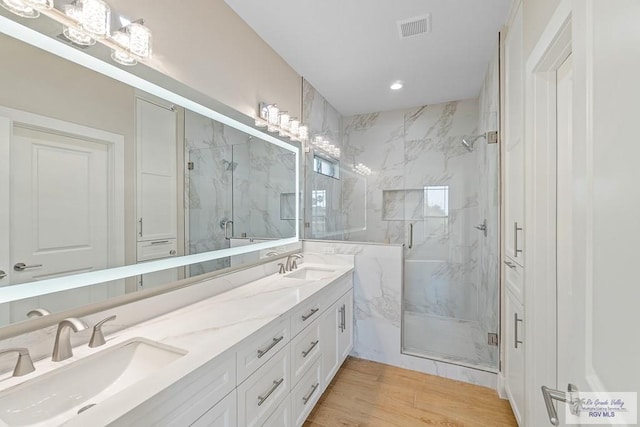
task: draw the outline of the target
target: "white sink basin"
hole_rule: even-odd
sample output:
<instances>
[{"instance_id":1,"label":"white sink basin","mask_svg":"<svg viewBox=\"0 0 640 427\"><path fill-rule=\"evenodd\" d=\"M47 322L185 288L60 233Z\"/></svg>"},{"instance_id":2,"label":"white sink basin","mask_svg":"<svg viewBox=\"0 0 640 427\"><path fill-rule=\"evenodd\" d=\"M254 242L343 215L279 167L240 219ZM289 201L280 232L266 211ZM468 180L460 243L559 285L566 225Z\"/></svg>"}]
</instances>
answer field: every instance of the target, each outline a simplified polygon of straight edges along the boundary
<instances>
[{"instance_id":1,"label":"white sink basin","mask_svg":"<svg viewBox=\"0 0 640 427\"><path fill-rule=\"evenodd\" d=\"M290 273L284 277L299 279L308 280L318 280L326 278L332 275L336 270L313 267L301 267L301 268Z\"/></svg>"},{"instance_id":2,"label":"white sink basin","mask_svg":"<svg viewBox=\"0 0 640 427\"><path fill-rule=\"evenodd\" d=\"M135 338L42 375L0 393L0 421L11 426L48 426L61 424L102 401L160 370L165 366L185 355L185 351L141 338Z\"/></svg>"}]
</instances>

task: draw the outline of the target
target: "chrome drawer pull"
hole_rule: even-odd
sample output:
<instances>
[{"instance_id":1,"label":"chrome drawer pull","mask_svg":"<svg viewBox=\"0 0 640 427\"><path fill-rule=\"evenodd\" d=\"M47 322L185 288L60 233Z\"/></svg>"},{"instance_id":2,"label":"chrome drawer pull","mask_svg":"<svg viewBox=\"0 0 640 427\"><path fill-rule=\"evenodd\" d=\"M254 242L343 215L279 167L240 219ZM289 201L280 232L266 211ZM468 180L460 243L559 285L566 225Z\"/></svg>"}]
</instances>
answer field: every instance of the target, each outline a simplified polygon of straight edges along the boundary
<instances>
[{"instance_id":1,"label":"chrome drawer pull","mask_svg":"<svg viewBox=\"0 0 640 427\"><path fill-rule=\"evenodd\" d=\"M522 249L518 249L518 237L517 235L518 231L522 231L523 229L522 227L518 227L518 223L514 221L514 257L518 257L518 253L523 253Z\"/></svg>"},{"instance_id":2,"label":"chrome drawer pull","mask_svg":"<svg viewBox=\"0 0 640 427\"><path fill-rule=\"evenodd\" d=\"M309 394L301 399L305 406L307 403L311 398L317 389L319 385L319 383L315 383L317 384L313 385L311 390Z\"/></svg>"},{"instance_id":3,"label":"chrome drawer pull","mask_svg":"<svg viewBox=\"0 0 640 427\"><path fill-rule=\"evenodd\" d=\"M264 356L267 353L281 341L283 340L284 336L280 336L279 338L273 338L272 342L264 349L260 350L261 349L257 350L257 357L260 358Z\"/></svg>"},{"instance_id":4,"label":"chrome drawer pull","mask_svg":"<svg viewBox=\"0 0 640 427\"><path fill-rule=\"evenodd\" d=\"M44 265L40 264L27 265L23 263L16 263L14 266L14 270L17 271L24 271L30 269L40 268Z\"/></svg>"},{"instance_id":5,"label":"chrome drawer pull","mask_svg":"<svg viewBox=\"0 0 640 427\"><path fill-rule=\"evenodd\" d=\"M261 406L277 388L284 382L284 378L279 379L281 380L273 381L273 385L271 389L263 396L258 396L258 406Z\"/></svg>"},{"instance_id":6,"label":"chrome drawer pull","mask_svg":"<svg viewBox=\"0 0 640 427\"><path fill-rule=\"evenodd\" d=\"M341 308L341 332L344 332L346 329L346 306L344 303Z\"/></svg>"},{"instance_id":7,"label":"chrome drawer pull","mask_svg":"<svg viewBox=\"0 0 640 427\"><path fill-rule=\"evenodd\" d=\"M306 357L316 346L319 342L319 340L315 340L317 341L312 342L310 347L305 351L302 351L303 358L307 358Z\"/></svg>"},{"instance_id":8,"label":"chrome drawer pull","mask_svg":"<svg viewBox=\"0 0 640 427\"><path fill-rule=\"evenodd\" d=\"M315 309L311 309L310 313L307 315L303 315L301 316L303 321L305 321L311 317L320 310L318 309L320 308L313 308Z\"/></svg>"},{"instance_id":9,"label":"chrome drawer pull","mask_svg":"<svg viewBox=\"0 0 640 427\"><path fill-rule=\"evenodd\" d=\"M518 318L518 313L514 313L514 325L515 341L514 346L517 350L519 344L523 344L523 341L519 340L518 331L518 322L522 322L524 320Z\"/></svg>"}]
</instances>

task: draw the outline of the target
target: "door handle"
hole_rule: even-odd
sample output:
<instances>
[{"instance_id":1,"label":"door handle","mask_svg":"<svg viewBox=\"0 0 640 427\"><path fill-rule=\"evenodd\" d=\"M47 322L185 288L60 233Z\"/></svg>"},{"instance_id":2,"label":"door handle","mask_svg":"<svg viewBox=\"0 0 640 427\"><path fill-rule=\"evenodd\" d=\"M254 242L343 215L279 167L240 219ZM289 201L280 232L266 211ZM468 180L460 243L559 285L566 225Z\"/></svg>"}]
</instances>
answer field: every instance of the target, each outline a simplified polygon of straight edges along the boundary
<instances>
[{"instance_id":1,"label":"door handle","mask_svg":"<svg viewBox=\"0 0 640 427\"><path fill-rule=\"evenodd\" d=\"M410 223L409 226L409 239L408 248L411 249L412 249L413 243L413 223Z\"/></svg>"},{"instance_id":2,"label":"door handle","mask_svg":"<svg viewBox=\"0 0 640 427\"><path fill-rule=\"evenodd\" d=\"M0 279L2 279L6 277L8 275L4 272L6 271L0 270Z\"/></svg>"},{"instance_id":3,"label":"door handle","mask_svg":"<svg viewBox=\"0 0 640 427\"><path fill-rule=\"evenodd\" d=\"M17 271L24 271L28 269L31 269L40 268L44 265L40 264L27 265L23 263L16 263L14 266L14 270Z\"/></svg>"},{"instance_id":4,"label":"door handle","mask_svg":"<svg viewBox=\"0 0 640 427\"><path fill-rule=\"evenodd\" d=\"M139 224L139 236L142 237L143 235L143 218L139 218L138 222Z\"/></svg>"},{"instance_id":5,"label":"door handle","mask_svg":"<svg viewBox=\"0 0 640 427\"><path fill-rule=\"evenodd\" d=\"M224 224L224 237L226 240L230 240L232 238L233 232L233 227L231 230L231 234L229 234L229 225L233 225L233 221L229 220L226 220Z\"/></svg>"},{"instance_id":6,"label":"door handle","mask_svg":"<svg viewBox=\"0 0 640 427\"><path fill-rule=\"evenodd\" d=\"M570 410L573 415L579 415L581 410L581 400L572 394L578 391L578 389L574 384L568 384L568 392L564 392L543 386L541 388L545 404L549 417L550 423L555 426L559 426L559 421L556 409L553 403L553 399L562 402L570 404Z\"/></svg>"}]
</instances>

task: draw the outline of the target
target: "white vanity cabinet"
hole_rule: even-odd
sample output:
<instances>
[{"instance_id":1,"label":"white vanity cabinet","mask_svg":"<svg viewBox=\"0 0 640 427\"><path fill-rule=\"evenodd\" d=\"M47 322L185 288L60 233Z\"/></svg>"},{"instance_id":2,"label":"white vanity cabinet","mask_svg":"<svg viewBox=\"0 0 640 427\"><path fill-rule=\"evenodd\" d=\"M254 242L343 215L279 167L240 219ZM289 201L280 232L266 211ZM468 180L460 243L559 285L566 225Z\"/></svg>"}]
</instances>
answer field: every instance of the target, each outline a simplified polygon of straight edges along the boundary
<instances>
[{"instance_id":1,"label":"white vanity cabinet","mask_svg":"<svg viewBox=\"0 0 640 427\"><path fill-rule=\"evenodd\" d=\"M505 370L506 377L505 386L505 390L513 410L516 419L519 425L522 425L522 417L524 413L524 394L525 390L524 377L524 345L523 316L524 312L522 304L516 298L510 289L506 289L505 310L506 318L505 333L507 336L506 344Z\"/></svg>"},{"instance_id":2,"label":"white vanity cabinet","mask_svg":"<svg viewBox=\"0 0 640 427\"><path fill-rule=\"evenodd\" d=\"M353 273L348 273L321 288L295 305L286 311L229 348L216 348L216 341L208 341L206 346L213 353L223 351L149 399L115 420L113 425L124 426L148 425L181 426L252 427L267 426L280 427L301 426L351 350L353 343ZM202 353L198 353L199 360L207 360Z\"/></svg>"}]
</instances>

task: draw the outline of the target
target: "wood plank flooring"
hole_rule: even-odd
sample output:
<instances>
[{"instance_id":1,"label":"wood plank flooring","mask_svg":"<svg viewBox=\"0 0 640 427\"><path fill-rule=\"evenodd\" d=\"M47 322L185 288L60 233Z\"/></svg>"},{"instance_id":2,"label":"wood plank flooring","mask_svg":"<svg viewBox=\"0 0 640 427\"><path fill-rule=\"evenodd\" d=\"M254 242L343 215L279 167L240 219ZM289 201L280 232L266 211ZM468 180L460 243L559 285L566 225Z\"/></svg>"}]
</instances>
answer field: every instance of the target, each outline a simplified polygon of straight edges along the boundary
<instances>
[{"instance_id":1,"label":"wood plank flooring","mask_svg":"<svg viewBox=\"0 0 640 427\"><path fill-rule=\"evenodd\" d=\"M494 426L498 427L517 426L516 422L508 402L499 398L495 390L407 370L370 361L349 357L331 383L306 421L303 427L331 427L346 426L379 427L444 426L449 427Z\"/></svg>"}]
</instances>

